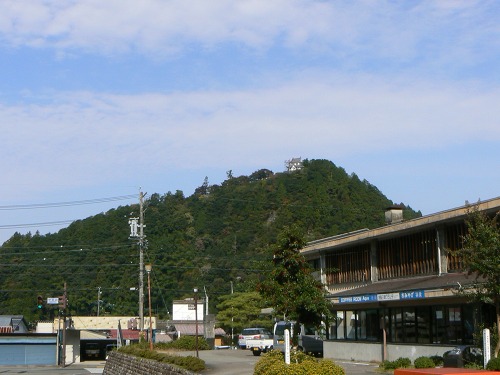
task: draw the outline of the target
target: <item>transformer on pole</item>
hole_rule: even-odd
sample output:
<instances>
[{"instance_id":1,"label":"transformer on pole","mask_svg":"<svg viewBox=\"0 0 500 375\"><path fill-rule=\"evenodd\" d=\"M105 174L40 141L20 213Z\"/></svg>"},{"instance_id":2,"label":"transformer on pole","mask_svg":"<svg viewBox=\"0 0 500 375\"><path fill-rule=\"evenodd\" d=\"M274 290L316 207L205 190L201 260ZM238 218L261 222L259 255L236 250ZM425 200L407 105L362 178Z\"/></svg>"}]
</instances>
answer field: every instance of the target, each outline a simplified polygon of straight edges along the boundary
<instances>
[{"instance_id":1,"label":"transformer on pole","mask_svg":"<svg viewBox=\"0 0 500 375\"><path fill-rule=\"evenodd\" d=\"M144 329L144 257L143 253L145 244L144 237L145 239L144 230L144 200L145 194L139 191L139 218L130 218L128 222L130 226L130 238L138 238L139 252L139 283L138 287L139 291L139 329L141 333L141 339Z\"/></svg>"}]
</instances>

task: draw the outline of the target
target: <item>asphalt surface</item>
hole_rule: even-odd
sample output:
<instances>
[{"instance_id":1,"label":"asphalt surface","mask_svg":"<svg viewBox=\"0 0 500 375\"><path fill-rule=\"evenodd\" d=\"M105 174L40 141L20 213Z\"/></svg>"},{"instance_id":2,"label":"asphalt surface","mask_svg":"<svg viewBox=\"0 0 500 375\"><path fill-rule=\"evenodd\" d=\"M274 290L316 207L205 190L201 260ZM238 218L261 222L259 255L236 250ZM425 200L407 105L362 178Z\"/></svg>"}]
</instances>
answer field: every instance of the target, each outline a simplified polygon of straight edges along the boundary
<instances>
[{"instance_id":1,"label":"asphalt surface","mask_svg":"<svg viewBox=\"0 0 500 375\"><path fill-rule=\"evenodd\" d=\"M251 351L247 350L238 350L225 349L221 350L199 351L199 358L205 361L207 369L201 374L234 375L253 375L254 367L260 357L253 355ZM339 361L333 360L344 369L347 375L374 374L378 368L378 364L343 361ZM185 352L184 355L189 355L196 356L196 352Z\"/></svg>"},{"instance_id":2,"label":"asphalt surface","mask_svg":"<svg viewBox=\"0 0 500 375\"><path fill-rule=\"evenodd\" d=\"M253 375L254 367L260 357L253 355L251 351L247 350L235 350L226 349L222 350L199 351L199 358L205 361L207 369L200 374L204 375ZM0 375L7 374L41 375L77 375L102 374L105 365L105 361L88 361L70 365L63 368L55 366L0 366ZM344 368L347 375L375 374L379 365L374 364L344 361L334 361L339 365ZM180 352L177 354L196 356L196 352Z\"/></svg>"}]
</instances>

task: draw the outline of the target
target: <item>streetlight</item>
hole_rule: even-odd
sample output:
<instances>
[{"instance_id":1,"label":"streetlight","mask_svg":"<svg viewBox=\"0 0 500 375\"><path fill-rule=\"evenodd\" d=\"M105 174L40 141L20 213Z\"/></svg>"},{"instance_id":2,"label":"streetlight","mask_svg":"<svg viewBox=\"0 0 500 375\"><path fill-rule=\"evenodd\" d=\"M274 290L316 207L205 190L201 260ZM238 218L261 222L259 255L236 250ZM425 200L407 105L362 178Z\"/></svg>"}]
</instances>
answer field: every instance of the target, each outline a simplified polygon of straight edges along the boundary
<instances>
[{"instance_id":1,"label":"streetlight","mask_svg":"<svg viewBox=\"0 0 500 375\"><path fill-rule=\"evenodd\" d=\"M195 343L196 353L196 357L199 358L198 345L198 328L197 309L197 297L198 289L196 288L194 288L194 295L195 313Z\"/></svg>"},{"instance_id":2,"label":"streetlight","mask_svg":"<svg viewBox=\"0 0 500 375\"><path fill-rule=\"evenodd\" d=\"M152 264L145 264L145 269L147 273L148 277L148 289L149 309L149 329L150 333L149 338L149 342L150 350L153 350L153 342L152 321L151 300L151 292L150 275L152 268Z\"/></svg>"}]
</instances>

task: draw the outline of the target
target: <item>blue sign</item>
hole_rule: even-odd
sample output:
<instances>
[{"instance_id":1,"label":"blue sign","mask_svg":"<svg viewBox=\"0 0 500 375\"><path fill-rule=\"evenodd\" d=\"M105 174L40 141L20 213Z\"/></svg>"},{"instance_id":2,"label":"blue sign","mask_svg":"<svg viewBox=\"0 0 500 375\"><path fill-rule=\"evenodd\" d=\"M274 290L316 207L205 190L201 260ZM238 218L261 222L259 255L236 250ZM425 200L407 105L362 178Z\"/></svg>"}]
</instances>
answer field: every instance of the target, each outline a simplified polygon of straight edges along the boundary
<instances>
[{"instance_id":1,"label":"blue sign","mask_svg":"<svg viewBox=\"0 0 500 375\"><path fill-rule=\"evenodd\" d=\"M418 290L414 291L410 291L400 292L400 298L401 300L416 299L420 299L425 298L425 294L424 290Z\"/></svg>"},{"instance_id":2,"label":"blue sign","mask_svg":"<svg viewBox=\"0 0 500 375\"><path fill-rule=\"evenodd\" d=\"M377 295L375 294L366 294L368 295L355 296L343 297L339 297L339 303L359 303L377 301Z\"/></svg>"},{"instance_id":3,"label":"blue sign","mask_svg":"<svg viewBox=\"0 0 500 375\"><path fill-rule=\"evenodd\" d=\"M339 297L339 303L362 303L378 301L386 301L420 299L425 298L425 290L416 290L414 291L407 291L390 293L376 294L369 294L357 296Z\"/></svg>"}]
</instances>

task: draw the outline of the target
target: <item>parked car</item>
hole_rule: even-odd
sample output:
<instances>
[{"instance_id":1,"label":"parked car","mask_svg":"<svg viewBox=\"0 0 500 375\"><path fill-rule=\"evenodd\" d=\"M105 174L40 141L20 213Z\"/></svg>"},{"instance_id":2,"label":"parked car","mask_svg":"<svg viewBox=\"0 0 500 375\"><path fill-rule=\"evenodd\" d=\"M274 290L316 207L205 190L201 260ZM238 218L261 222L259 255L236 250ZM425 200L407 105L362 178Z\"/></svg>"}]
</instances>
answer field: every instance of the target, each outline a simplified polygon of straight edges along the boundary
<instances>
[{"instance_id":1,"label":"parked car","mask_svg":"<svg viewBox=\"0 0 500 375\"><path fill-rule=\"evenodd\" d=\"M323 357L323 343L324 339L321 334L322 332L317 331L316 328L301 324L298 328L299 330L297 336L297 350ZM273 349L279 350L283 352L285 351L285 329L288 329L290 334L290 342L292 342L294 335L294 329L297 329L295 321L282 321L275 323L274 330Z\"/></svg>"},{"instance_id":2,"label":"parked car","mask_svg":"<svg viewBox=\"0 0 500 375\"><path fill-rule=\"evenodd\" d=\"M90 358L98 359L100 355L100 348L98 343L86 343L85 346L85 355L87 359L92 359Z\"/></svg>"},{"instance_id":3,"label":"parked car","mask_svg":"<svg viewBox=\"0 0 500 375\"><path fill-rule=\"evenodd\" d=\"M258 327L256 328L245 328L239 336L238 339L238 345L241 349L245 349L247 348L246 341L248 339L254 339L258 340L265 339L269 339L273 337L272 333L268 330L264 328Z\"/></svg>"},{"instance_id":4,"label":"parked car","mask_svg":"<svg viewBox=\"0 0 500 375\"><path fill-rule=\"evenodd\" d=\"M480 348L470 345L462 345L456 347L449 351L448 351L443 354L443 367L452 367L459 368L464 367L469 364L475 364L482 365L483 361L483 356L482 351Z\"/></svg>"}]
</instances>

